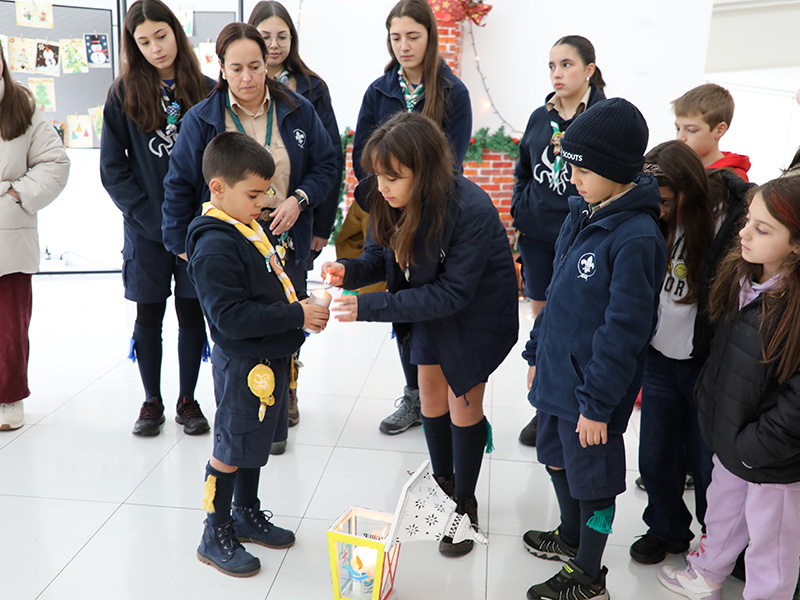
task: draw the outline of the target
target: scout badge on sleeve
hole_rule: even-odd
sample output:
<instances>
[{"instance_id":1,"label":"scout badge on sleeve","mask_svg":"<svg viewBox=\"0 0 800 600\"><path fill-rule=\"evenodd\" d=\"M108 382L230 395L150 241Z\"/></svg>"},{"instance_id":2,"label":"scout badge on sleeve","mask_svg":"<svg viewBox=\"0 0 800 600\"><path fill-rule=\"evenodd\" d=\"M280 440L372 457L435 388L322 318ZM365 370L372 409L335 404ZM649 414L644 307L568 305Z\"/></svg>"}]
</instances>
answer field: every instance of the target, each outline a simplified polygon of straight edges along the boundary
<instances>
[{"instance_id":1,"label":"scout badge on sleeve","mask_svg":"<svg viewBox=\"0 0 800 600\"><path fill-rule=\"evenodd\" d=\"M261 403L259 409L259 421L263 421L267 407L274 405L275 401L273 393L275 386L275 378L273 370L267 364L257 364L249 373L247 378L248 386L252 393L258 397Z\"/></svg>"}]
</instances>

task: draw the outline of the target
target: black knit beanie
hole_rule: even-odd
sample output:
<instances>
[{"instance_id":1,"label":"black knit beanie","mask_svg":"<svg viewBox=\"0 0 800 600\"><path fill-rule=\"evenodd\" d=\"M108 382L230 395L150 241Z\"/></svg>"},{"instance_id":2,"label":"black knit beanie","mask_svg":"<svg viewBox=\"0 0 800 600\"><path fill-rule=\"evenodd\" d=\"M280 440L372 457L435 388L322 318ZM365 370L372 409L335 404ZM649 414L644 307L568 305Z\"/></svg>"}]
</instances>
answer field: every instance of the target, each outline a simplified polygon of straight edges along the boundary
<instances>
[{"instance_id":1,"label":"black knit beanie","mask_svg":"<svg viewBox=\"0 0 800 600\"><path fill-rule=\"evenodd\" d=\"M622 98L613 98L596 103L578 116L568 128L561 141L560 153L564 160L575 166L586 169L617 183L626 184L635 180L644 162L644 155L647 145L649 132L645 119L634 105Z\"/></svg>"}]
</instances>

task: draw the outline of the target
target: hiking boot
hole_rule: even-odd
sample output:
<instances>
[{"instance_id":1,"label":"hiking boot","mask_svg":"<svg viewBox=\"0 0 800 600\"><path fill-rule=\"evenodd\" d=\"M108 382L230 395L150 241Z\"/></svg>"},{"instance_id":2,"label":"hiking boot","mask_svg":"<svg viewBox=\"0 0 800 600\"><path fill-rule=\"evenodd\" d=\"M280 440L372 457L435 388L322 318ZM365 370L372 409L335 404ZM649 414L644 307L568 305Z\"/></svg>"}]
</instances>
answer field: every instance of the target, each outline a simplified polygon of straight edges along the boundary
<instances>
[{"instance_id":1,"label":"hiking boot","mask_svg":"<svg viewBox=\"0 0 800 600\"><path fill-rule=\"evenodd\" d=\"M153 397L144 402L141 407L139 416L132 431L133 434L141 436L157 436L160 432L160 425L165 424L164 410L163 403L159 398Z\"/></svg>"},{"instance_id":2,"label":"hiking boot","mask_svg":"<svg viewBox=\"0 0 800 600\"><path fill-rule=\"evenodd\" d=\"M260 511L260 500L251 507L241 507L233 506L232 513L234 533L240 542L252 542L269 548L278 549L288 548L295 543L295 536L293 532L274 525L271 521L273 514L269 511Z\"/></svg>"},{"instance_id":3,"label":"hiking boot","mask_svg":"<svg viewBox=\"0 0 800 600\"><path fill-rule=\"evenodd\" d=\"M527 446L534 447L536 446L538 422L538 410L532 419L521 431L519 437L519 442Z\"/></svg>"},{"instance_id":4,"label":"hiking boot","mask_svg":"<svg viewBox=\"0 0 800 600\"><path fill-rule=\"evenodd\" d=\"M691 599L700 600L722 600L721 584L708 580L690 565L684 568L669 566L662 566L657 573L658 580L669 590Z\"/></svg>"},{"instance_id":5,"label":"hiking boot","mask_svg":"<svg viewBox=\"0 0 800 600\"><path fill-rule=\"evenodd\" d=\"M382 421L379 426L379 430L383 433L389 435L395 435L404 432L412 426L422 423L420 408L419 390L404 386L404 395L396 400L395 405L397 410Z\"/></svg>"},{"instance_id":6,"label":"hiking boot","mask_svg":"<svg viewBox=\"0 0 800 600\"><path fill-rule=\"evenodd\" d=\"M0 430L15 430L21 428L24 424L24 415L23 400L19 400L19 401L7 403L0 403Z\"/></svg>"},{"instance_id":7,"label":"hiking boot","mask_svg":"<svg viewBox=\"0 0 800 600\"><path fill-rule=\"evenodd\" d=\"M176 409L177 413L175 419L178 424L184 425L184 432L188 435L197 435L208 432L210 429L209 424L202 412L199 405L196 400L192 399L183 398L177 405Z\"/></svg>"},{"instance_id":8,"label":"hiking boot","mask_svg":"<svg viewBox=\"0 0 800 600\"><path fill-rule=\"evenodd\" d=\"M672 544L650 533L646 533L631 545L630 550L630 555L632 559L641 564L656 564L664 560L667 553L679 554L688 550L689 544L677 545Z\"/></svg>"},{"instance_id":9,"label":"hiking boot","mask_svg":"<svg viewBox=\"0 0 800 600\"><path fill-rule=\"evenodd\" d=\"M299 424L300 417L299 413L297 391L298 390L290 388L288 392L289 403L288 418L288 426L293 427Z\"/></svg>"},{"instance_id":10,"label":"hiking boot","mask_svg":"<svg viewBox=\"0 0 800 600\"><path fill-rule=\"evenodd\" d=\"M605 584L607 568L603 567L597 579L593 580L582 571L575 563L569 560L558 573L545 582L531 587L527 592L527 600L548 600L575 599L588 600L593 599L606 600L610 597Z\"/></svg>"},{"instance_id":11,"label":"hiking boot","mask_svg":"<svg viewBox=\"0 0 800 600\"><path fill-rule=\"evenodd\" d=\"M287 447L288 439L286 440L271 443L270 455L280 455L285 453Z\"/></svg>"},{"instance_id":12,"label":"hiking boot","mask_svg":"<svg viewBox=\"0 0 800 600\"><path fill-rule=\"evenodd\" d=\"M523 536L523 544L530 553L540 558L548 560L558 560L565 562L576 557L578 548L567 544L562 539L558 529L551 531L528 530Z\"/></svg>"},{"instance_id":13,"label":"hiking boot","mask_svg":"<svg viewBox=\"0 0 800 600\"><path fill-rule=\"evenodd\" d=\"M473 548L474 542L471 538L454 544L452 536L445 536L440 540L439 547L439 551L443 556L454 557L462 556L469 553ZM466 514L474 528L478 528L477 502L475 498L466 498L457 500L456 512L460 514Z\"/></svg>"},{"instance_id":14,"label":"hiking boot","mask_svg":"<svg viewBox=\"0 0 800 600\"><path fill-rule=\"evenodd\" d=\"M233 521L221 526L210 525L207 520L203 522L205 527L202 539L197 551L197 556L200 561L214 567L223 573L236 577L248 577L256 574L260 569L260 562L258 558L248 553L233 535Z\"/></svg>"}]
</instances>

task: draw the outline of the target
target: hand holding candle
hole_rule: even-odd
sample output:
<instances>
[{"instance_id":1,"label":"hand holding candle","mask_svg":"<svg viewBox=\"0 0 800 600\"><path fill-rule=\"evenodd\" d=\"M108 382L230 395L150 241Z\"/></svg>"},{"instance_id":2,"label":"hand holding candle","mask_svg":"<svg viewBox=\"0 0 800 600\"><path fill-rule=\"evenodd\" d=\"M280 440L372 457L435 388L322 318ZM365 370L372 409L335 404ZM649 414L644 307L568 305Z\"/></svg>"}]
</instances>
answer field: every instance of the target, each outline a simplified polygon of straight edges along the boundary
<instances>
[{"instance_id":1,"label":"hand holding candle","mask_svg":"<svg viewBox=\"0 0 800 600\"><path fill-rule=\"evenodd\" d=\"M357 320L358 312L358 296L344 295L336 299L333 311L337 320L341 322L351 322Z\"/></svg>"},{"instance_id":2,"label":"hand holding candle","mask_svg":"<svg viewBox=\"0 0 800 600\"><path fill-rule=\"evenodd\" d=\"M326 262L322 265L321 274L326 286L332 286L341 287L342 285L345 274L345 267L343 264L336 262Z\"/></svg>"},{"instance_id":3,"label":"hand holding candle","mask_svg":"<svg viewBox=\"0 0 800 600\"><path fill-rule=\"evenodd\" d=\"M324 329L330 316L330 312L328 306L331 300L331 295L324 290L314 290L309 298L300 302L304 313L304 320L303 329L312 333L318 333Z\"/></svg>"}]
</instances>

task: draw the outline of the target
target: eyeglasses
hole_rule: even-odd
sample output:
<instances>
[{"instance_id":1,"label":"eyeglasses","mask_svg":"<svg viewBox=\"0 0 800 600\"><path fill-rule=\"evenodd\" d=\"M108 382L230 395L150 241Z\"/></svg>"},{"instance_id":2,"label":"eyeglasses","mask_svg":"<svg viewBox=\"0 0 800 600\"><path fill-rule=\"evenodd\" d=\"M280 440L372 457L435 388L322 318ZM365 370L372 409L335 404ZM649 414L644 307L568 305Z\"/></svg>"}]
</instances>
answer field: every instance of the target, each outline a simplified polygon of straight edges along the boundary
<instances>
[{"instance_id":1,"label":"eyeglasses","mask_svg":"<svg viewBox=\"0 0 800 600\"><path fill-rule=\"evenodd\" d=\"M292 39L290 34L282 33L277 35L274 39L275 44L279 47L284 48L290 45ZM271 35L267 34L268 35L262 35L263 40L268 47L272 45L273 39Z\"/></svg>"}]
</instances>

